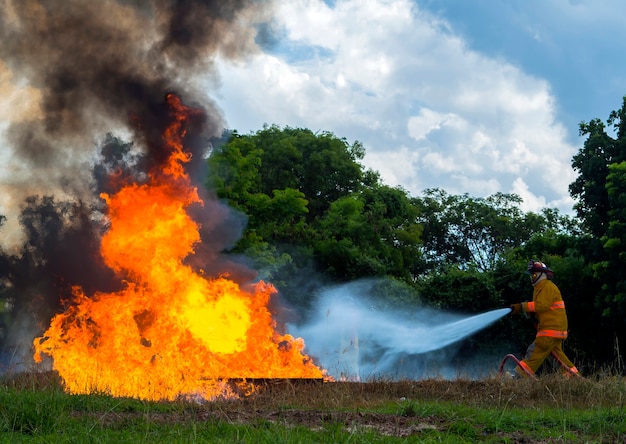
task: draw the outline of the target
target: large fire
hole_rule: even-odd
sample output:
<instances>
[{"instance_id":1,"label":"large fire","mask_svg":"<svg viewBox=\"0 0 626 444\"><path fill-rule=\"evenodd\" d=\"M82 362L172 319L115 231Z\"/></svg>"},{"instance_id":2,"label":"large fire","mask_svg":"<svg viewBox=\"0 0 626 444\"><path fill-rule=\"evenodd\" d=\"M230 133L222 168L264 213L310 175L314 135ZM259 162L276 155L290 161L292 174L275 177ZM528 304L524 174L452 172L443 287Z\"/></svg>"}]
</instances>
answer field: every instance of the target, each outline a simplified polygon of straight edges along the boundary
<instances>
[{"instance_id":1,"label":"large fire","mask_svg":"<svg viewBox=\"0 0 626 444\"><path fill-rule=\"evenodd\" d=\"M195 271L183 262L200 240L199 228L186 211L187 207L202 203L183 166L190 160L182 142L188 117L195 112L170 93L167 98L173 120L163 136L170 154L165 166L151 172L147 183L127 185L114 195L101 195L108 207L109 229L102 239L101 252L108 266L127 276L124 289L115 293L98 293L88 296L77 286L65 312L55 316L42 337L34 339L35 361L41 362L42 354L48 354L68 393L106 393L115 396L127 396L150 400L173 399L182 396L200 396L206 400L225 395L223 379L288 378L323 378L326 374L303 352L304 344L302 339L279 333L268 307L269 300L276 291L270 283L259 282L249 288L242 288L227 276L209 277Z\"/></svg>"}]
</instances>

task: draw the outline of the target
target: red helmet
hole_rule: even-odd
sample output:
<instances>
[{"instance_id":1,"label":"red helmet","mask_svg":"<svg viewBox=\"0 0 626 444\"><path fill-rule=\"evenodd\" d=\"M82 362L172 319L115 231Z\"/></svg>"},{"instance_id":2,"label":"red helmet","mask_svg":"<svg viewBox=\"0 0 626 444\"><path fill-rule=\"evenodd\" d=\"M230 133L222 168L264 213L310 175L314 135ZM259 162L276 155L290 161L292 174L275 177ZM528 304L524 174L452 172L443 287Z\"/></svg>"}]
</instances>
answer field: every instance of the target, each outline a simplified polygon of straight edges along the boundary
<instances>
[{"instance_id":1,"label":"red helmet","mask_svg":"<svg viewBox=\"0 0 626 444\"><path fill-rule=\"evenodd\" d=\"M551 279L554 273L544 262L534 260L530 260L527 267L527 272L531 274L534 273L546 273L547 277Z\"/></svg>"}]
</instances>

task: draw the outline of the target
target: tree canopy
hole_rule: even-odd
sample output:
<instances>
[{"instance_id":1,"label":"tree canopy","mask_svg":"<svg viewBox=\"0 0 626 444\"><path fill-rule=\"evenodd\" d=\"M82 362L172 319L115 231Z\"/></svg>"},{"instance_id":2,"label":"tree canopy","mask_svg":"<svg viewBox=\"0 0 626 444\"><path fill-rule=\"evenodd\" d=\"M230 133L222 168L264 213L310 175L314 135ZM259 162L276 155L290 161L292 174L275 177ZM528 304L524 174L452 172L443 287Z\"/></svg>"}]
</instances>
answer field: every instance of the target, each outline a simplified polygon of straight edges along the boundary
<instances>
[{"instance_id":1,"label":"tree canopy","mask_svg":"<svg viewBox=\"0 0 626 444\"><path fill-rule=\"evenodd\" d=\"M566 299L572 327L583 330L589 322L610 326L598 328L599 334L623 334L617 313L623 313L626 302L626 285L622 276L626 230L626 167L623 108L610 114L607 125L616 129L617 138L611 137L599 118L580 124L580 133L588 138L571 163L579 175L570 186L571 195L576 199L576 219L547 207L539 213L520 210L521 198L513 194L497 193L490 196L451 195L440 189L426 189L421 196L411 196L400 187L391 187L382 183L377 172L366 170L360 163L365 153L360 142L350 143L327 132L317 134L305 129L271 126L245 136L233 132L211 153L209 183L220 197L249 216L249 224L236 250L257 257L257 265L272 268L272 276L289 299L302 303L312 294L289 282L300 282L296 276L309 268L334 281L346 281L367 277L388 277L411 288L422 302L442 308L471 312L508 305L531 297L532 291L523 272L527 261L534 258L548 262L556 272L558 283ZM613 344L594 347L588 338L582 335L572 341L576 357L604 361L611 359ZM500 343L517 336L519 348L532 339L526 329L513 321L506 321L499 337L488 339ZM601 324L608 317L612 323Z\"/></svg>"},{"instance_id":2,"label":"tree canopy","mask_svg":"<svg viewBox=\"0 0 626 444\"><path fill-rule=\"evenodd\" d=\"M626 328L623 320L626 312L626 227L626 95L619 110L611 112L605 124L598 119L580 123L580 134L587 137L582 148L574 157L572 165L579 174L576 180L570 186L571 193L578 201L575 208L590 238L585 256L593 269L594 275L602 284L596 298L596 306L601 309L606 319L622 332ZM614 137L607 133L607 126L613 129Z\"/></svg>"},{"instance_id":3,"label":"tree canopy","mask_svg":"<svg viewBox=\"0 0 626 444\"><path fill-rule=\"evenodd\" d=\"M539 212L523 212L520 196L500 192L489 196L452 195L441 189L426 189L421 196L410 196L405 189L384 184L376 171L368 170L361 163L365 154L362 144L324 132L315 133L308 129L270 126L243 136L235 131L225 133L222 142L215 145L209 157L206 185L217 197L248 218L242 237L229 252L248 256L261 277L272 282L289 302L305 310L321 285L367 278L384 278L376 287L377 307L426 305L459 312L480 312L532 298L532 289L524 272L530 258L546 261L555 272L555 279L565 299L572 333L568 342L575 361L584 361L592 365L622 363L618 342L626 343L626 128L626 95L620 109L611 113L605 123L598 118L579 124L580 135L587 137L571 164L578 175L568 188L575 201L575 218L547 207ZM21 257L9 256L0 251L0 270L25 270L23 274L7 271L0 278L0 298L5 308L0 321L8 324L11 304L30 271L46 266L56 275L60 262L34 260L38 250L49 250L58 255L65 255L73 236L89 236L88 209L55 202L51 197L31 197L23 207L22 226L31 233ZM519 320L506 317L498 329L471 339L465 352L503 347L520 355L532 339L532 331ZM113 165L121 166L132 145L108 140L105 144ZM78 219L75 232L57 233L55 221L69 217ZM50 214L44 221L35 218L39 214ZM0 230L6 219L0 214Z\"/></svg>"}]
</instances>

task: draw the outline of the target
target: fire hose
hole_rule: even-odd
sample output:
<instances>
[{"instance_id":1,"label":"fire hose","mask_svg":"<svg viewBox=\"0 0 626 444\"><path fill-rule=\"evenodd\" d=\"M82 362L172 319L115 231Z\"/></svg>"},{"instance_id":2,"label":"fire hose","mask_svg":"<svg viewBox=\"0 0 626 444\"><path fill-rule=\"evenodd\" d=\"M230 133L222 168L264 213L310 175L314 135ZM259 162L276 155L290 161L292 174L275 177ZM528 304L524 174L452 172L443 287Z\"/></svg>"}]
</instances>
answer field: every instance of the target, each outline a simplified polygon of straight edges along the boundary
<instances>
[{"instance_id":1,"label":"fire hose","mask_svg":"<svg viewBox=\"0 0 626 444\"><path fill-rule=\"evenodd\" d=\"M511 354L507 354L503 359L500 365L499 370L499 376L502 376L504 367L508 360L512 360L529 376L537 380L537 377L532 373L524 366L520 365L520 361L515 355ZM553 351L552 355L562 367L566 369L571 375L584 379L578 372L574 372L563 363Z\"/></svg>"},{"instance_id":2,"label":"fire hose","mask_svg":"<svg viewBox=\"0 0 626 444\"><path fill-rule=\"evenodd\" d=\"M503 359L500 365L499 370L499 376L502 376L504 367L506 362L510 359L514 361L527 375L535 379L537 379L535 375L531 373L524 367L520 365L520 361L515 355L511 354L507 354Z\"/></svg>"}]
</instances>

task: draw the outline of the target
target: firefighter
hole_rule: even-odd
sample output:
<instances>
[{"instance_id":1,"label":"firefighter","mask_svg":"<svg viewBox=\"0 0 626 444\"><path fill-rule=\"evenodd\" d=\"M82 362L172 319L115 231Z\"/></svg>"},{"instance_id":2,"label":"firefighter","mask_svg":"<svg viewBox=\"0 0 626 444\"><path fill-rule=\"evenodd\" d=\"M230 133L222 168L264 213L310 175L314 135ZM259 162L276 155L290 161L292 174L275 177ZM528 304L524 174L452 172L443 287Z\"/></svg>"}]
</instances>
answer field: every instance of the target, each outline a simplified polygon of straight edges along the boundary
<instances>
[{"instance_id":1,"label":"firefighter","mask_svg":"<svg viewBox=\"0 0 626 444\"><path fill-rule=\"evenodd\" d=\"M533 302L524 302L511 305L512 314L524 314L528 317L534 317L537 333L534 342L528 347L525 357L515 369L516 373L521 376L534 376L537 370L547 357L551 354L563 368L563 375L568 376L580 376L579 372L563 351L562 345L568 334L568 321L564 303L559 289L552 281L554 274L552 270L541 261L531 260L528 264L527 268L533 288Z\"/></svg>"}]
</instances>

